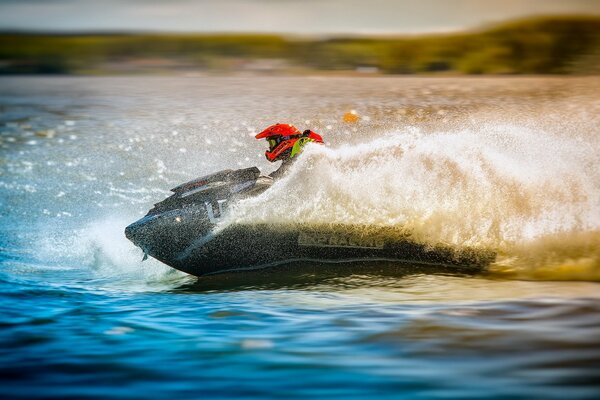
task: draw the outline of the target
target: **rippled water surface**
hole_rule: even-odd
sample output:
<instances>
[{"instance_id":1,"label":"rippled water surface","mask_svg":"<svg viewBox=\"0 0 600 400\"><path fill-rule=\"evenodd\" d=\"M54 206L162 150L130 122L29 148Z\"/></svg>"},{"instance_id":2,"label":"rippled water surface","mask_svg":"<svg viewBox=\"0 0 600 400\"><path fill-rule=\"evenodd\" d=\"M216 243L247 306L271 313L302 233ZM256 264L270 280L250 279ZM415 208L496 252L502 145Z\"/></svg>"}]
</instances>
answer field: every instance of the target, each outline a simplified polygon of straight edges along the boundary
<instances>
[{"instance_id":1,"label":"rippled water surface","mask_svg":"<svg viewBox=\"0 0 600 400\"><path fill-rule=\"evenodd\" d=\"M599 78L498 78L182 77L52 78L0 78L0 395L7 398L200 397L429 398L556 398L597 399L600 395L600 84ZM264 161L264 145L252 137L273 122L288 122L323 133L328 146L308 148L287 176L258 198L242 203L231 217L242 222L284 220L395 226L430 245L478 246L498 252L496 260L483 274L465 276L447 271L426 271L415 265L340 265L321 273L318 268L275 270L195 279L152 260L141 262L142 253L125 239L122 230L181 182L225 168L257 166L267 173L276 167ZM358 115L358 122L343 122L348 111Z\"/></svg>"}]
</instances>

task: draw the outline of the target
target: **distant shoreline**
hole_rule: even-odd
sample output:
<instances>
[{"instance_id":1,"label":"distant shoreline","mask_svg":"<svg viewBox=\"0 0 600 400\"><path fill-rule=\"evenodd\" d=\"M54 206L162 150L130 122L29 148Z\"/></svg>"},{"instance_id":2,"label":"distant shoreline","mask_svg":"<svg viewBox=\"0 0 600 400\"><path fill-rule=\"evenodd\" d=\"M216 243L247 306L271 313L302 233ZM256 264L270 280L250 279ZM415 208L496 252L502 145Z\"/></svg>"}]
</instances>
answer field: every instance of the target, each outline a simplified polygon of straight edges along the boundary
<instances>
[{"instance_id":1,"label":"distant shoreline","mask_svg":"<svg viewBox=\"0 0 600 400\"><path fill-rule=\"evenodd\" d=\"M600 75L600 17L563 16L525 19L494 26L484 30L441 34L398 36L383 35L371 36L321 37L321 38L264 34L188 34L166 33L74 33L0 32L0 75L139 75L232 74L300 76L318 74L348 74L360 76L399 75L453 76L464 75Z\"/></svg>"}]
</instances>

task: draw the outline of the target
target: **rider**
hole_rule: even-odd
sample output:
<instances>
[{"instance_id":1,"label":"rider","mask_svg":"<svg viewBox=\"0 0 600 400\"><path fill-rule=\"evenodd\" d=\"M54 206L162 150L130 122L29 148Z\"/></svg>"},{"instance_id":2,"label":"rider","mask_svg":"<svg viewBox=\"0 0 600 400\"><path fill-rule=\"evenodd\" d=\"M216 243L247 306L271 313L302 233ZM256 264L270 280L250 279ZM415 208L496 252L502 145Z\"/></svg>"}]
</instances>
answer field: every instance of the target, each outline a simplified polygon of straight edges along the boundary
<instances>
[{"instance_id":1,"label":"rider","mask_svg":"<svg viewBox=\"0 0 600 400\"><path fill-rule=\"evenodd\" d=\"M297 128L290 124L280 124L278 123L267 128L255 136L258 139L266 138L269 144L269 148L265 153L266 158L271 162L282 160L282 164L277 170L270 174L271 177L278 178L284 174L293 162L296 155L300 153L305 144L309 142L324 143L322 137L318 134L310 130L306 130L301 133Z\"/></svg>"}]
</instances>

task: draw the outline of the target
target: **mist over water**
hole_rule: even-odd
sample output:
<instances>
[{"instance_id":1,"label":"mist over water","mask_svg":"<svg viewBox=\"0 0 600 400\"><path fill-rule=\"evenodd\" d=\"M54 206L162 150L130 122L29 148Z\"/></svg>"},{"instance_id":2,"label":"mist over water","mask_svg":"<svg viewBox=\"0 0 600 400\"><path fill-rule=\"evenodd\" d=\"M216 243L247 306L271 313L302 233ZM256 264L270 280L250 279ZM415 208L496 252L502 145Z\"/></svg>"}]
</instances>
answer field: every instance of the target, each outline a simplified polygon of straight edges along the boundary
<instances>
[{"instance_id":1,"label":"mist over water","mask_svg":"<svg viewBox=\"0 0 600 400\"><path fill-rule=\"evenodd\" d=\"M531 278L597 280L600 276L600 171L597 160L600 144L597 134L586 138L513 124L482 122L480 126L424 133L413 126L372 137L365 143L329 148L313 145L287 177L261 196L241 202L231 219L236 222L347 224L361 226L387 226L398 228L398 235L408 235L416 241L433 245L446 244L456 248L468 246L485 248L500 252L492 272Z\"/></svg>"},{"instance_id":2,"label":"mist over water","mask_svg":"<svg viewBox=\"0 0 600 400\"><path fill-rule=\"evenodd\" d=\"M576 398L596 398L599 355L598 282L600 278L600 98L599 78L350 78L206 77L32 78L0 78L0 307L4 314L0 331L3 395L120 395L135 397L141 387L155 389L156 395L261 397L274 391L304 395L409 397L478 396L485 392L491 397L561 397L561 388ZM197 280L151 259L142 262L142 252L124 238L123 229L182 182L226 168L258 167L267 174L277 167L264 159L265 144L254 139L256 133L274 122L287 122L322 133L327 146L309 145L288 175L260 196L240 202L224 222L324 223L390 227L424 244L491 249L499 254L488 272L478 276L428 275L411 268L353 272L351 267L334 275L287 275L280 271ZM100 377L121 382L122 390L89 381ZM341 116L354 109L358 122L344 122ZM482 386L461 384L467 375ZM51 385L57 375L65 385Z\"/></svg>"}]
</instances>

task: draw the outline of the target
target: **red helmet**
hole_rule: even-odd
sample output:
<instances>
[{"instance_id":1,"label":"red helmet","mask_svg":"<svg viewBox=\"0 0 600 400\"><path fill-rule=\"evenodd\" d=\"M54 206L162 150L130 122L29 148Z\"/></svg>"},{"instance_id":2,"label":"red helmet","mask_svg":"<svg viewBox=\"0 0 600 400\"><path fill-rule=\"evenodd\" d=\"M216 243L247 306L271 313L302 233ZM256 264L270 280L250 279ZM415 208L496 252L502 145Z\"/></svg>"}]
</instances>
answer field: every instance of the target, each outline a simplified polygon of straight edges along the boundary
<instances>
[{"instance_id":1,"label":"red helmet","mask_svg":"<svg viewBox=\"0 0 600 400\"><path fill-rule=\"evenodd\" d=\"M319 135L309 130L302 133L295 126L288 124L275 124L267 128L255 136L256 139L261 139L266 138L269 143L269 149L265 153L267 159L272 162L293 157L294 154L292 150L295 144L302 138L308 138L308 141L314 141L319 143L323 143L322 137Z\"/></svg>"}]
</instances>

